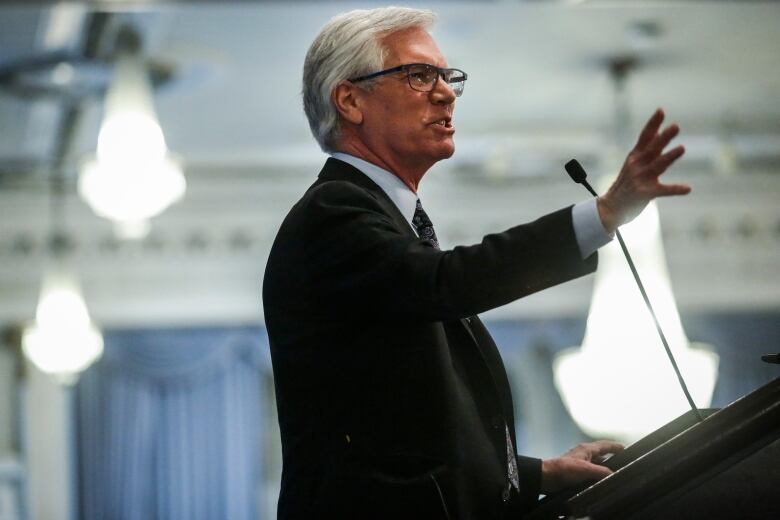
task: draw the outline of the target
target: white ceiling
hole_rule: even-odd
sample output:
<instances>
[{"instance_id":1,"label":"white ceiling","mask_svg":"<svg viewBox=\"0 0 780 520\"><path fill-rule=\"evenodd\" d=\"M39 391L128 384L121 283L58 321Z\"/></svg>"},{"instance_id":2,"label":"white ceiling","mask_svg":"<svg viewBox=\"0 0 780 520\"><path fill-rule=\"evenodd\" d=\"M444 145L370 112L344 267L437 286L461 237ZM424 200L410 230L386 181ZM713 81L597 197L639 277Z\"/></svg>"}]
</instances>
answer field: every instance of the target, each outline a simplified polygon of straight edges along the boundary
<instances>
[{"instance_id":1,"label":"white ceiling","mask_svg":"<svg viewBox=\"0 0 780 520\"><path fill-rule=\"evenodd\" d=\"M639 66L628 81L630 108L637 125L658 105L694 135L780 133L780 4L768 2L496 2L410 2L436 10L440 20L433 33L451 63L470 73L467 89L457 108L458 142L465 149L488 138L538 140L564 135L581 137L608 134L613 121L614 101L606 64L610 57L631 54L639 58ZM315 33L332 15L350 8L381 4L374 2L307 2L171 3L137 2L145 7L114 11L115 21L131 21L144 33L148 55L178 68L177 78L157 94L157 106L170 146L190 162L262 162L303 152L310 158L317 153L300 107L300 73L304 54ZM2 60L43 50L45 40L75 47L87 9L74 4L54 11L50 7L3 8ZM0 98L0 112L6 125L10 118L29 128L27 132L5 132L0 141L0 155L45 153L45 116L36 124L9 109L19 103ZM92 102L78 136L77 153L93 150L102 107ZM654 23L660 31L656 38L637 37L636 24Z\"/></svg>"},{"instance_id":2,"label":"white ceiling","mask_svg":"<svg viewBox=\"0 0 780 520\"><path fill-rule=\"evenodd\" d=\"M434 35L450 63L469 72L469 81L455 113L457 155L430 174L423 186L438 227L447 228L452 244L584 197L562 177L562 163L578 156L593 173L607 172L614 141L615 98L606 63L615 56L634 55L640 64L626 84L632 134L658 105L682 126L688 156L670 175L694 181L695 196L666 204L665 228L676 229L678 248L667 247L673 278L684 276L691 308L703 305L780 307L780 231L778 168L780 164L780 4L771 2L577 2L405 2L431 8L440 15ZM320 27L333 15L351 8L380 5L376 2L166 2L103 2L113 6L111 24L129 20L143 32L149 57L175 65L177 77L156 94L157 111L170 148L184 157L190 189L185 200L155 221L152 237L162 244L111 246L110 229L74 198L69 217L80 251L81 274L92 313L111 323L250 320L259 314L259 282L268 245L287 207L314 177L323 156L310 136L300 105L300 73L306 48ZM31 315L36 297L46 226L44 175L33 165L51 158L61 108L54 102L32 103L0 95L0 290L0 318L15 319ZM55 9L45 5L0 7L0 64L47 48L78 48L91 9L73 4ZM747 262L743 253L721 266L723 291L708 292L698 266L709 261L706 256L731 251L750 221L758 228L736 249L758 248L766 251L750 287L764 287L760 300L732 298ZM65 169L73 179L81 156L93 150L103 107L98 102L88 103ZM542 306L550 312L586 312L589 286L584 282L562 297ZM467 198L455 209L445 194L452 192ZM656 39L636 32L648 25L659 28ZM724 220L718 206L735 208ZM251 246L240 246L242 232ZM691 236L705 236L698 245Z\"/></svg>"}]
</instances>

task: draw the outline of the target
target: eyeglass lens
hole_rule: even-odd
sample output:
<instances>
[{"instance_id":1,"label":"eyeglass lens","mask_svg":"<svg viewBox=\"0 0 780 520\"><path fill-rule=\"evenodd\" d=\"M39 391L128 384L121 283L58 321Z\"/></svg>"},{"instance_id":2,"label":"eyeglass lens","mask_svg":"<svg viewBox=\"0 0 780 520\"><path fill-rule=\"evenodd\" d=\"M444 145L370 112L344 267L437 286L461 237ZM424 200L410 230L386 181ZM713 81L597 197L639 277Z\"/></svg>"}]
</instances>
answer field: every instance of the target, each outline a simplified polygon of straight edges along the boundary
<instances>
[{"instance_id":1,"label":"eyeglass lens","mask_svg":"<svg viewBox=\"0 0 780 520\"><path fill-rule=\"evenodd\" d=\"M443 79L453 90L456 96L460 96L464 90L465 80L464 74L460 71L455 69L439 69L433 66L420 64L409 67L408 72L409 85L416 90L424 91L428 91L432 90L439 74L440 70L443 74Z\"/></svg>"}]
</instances>

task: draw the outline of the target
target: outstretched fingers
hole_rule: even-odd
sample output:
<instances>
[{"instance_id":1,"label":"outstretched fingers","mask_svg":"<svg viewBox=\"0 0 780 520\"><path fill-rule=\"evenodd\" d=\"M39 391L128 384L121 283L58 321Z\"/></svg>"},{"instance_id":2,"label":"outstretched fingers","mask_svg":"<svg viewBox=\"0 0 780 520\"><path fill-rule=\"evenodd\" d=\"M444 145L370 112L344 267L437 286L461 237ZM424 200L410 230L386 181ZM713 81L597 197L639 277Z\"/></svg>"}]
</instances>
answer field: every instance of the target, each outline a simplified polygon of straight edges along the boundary
<instances>
[{"instance_id":1,"label":"outstretched fingers","mask_svg":"<svg viewBox=\"0 0 780 520\"><path fill-rule=\"evenodd\" d=\"M672 124L662 131L658 136L651 144L649 149L656 153L661 153L666 147L679 133L680 129L677 124Z\"/></svg>"},{"instance_id":2,"label":"outstretched fingers","mask_svg":"<svg viewBox=\"0 0 780 520\"><path fill-rule=\"evenodd\" d=\"M684 146L680 145L657 157L650 165L651 169L659 175L666 171L674 162L684 155L685 151Z\"/></svg>"},{"instance_id":3,"label":"outstretched fingers","mask_svg":"<svg viewBox=\"0 0 780 520\"><path fill-rule=\"evenodd\" d=\"M658 177L662 174L678 159L685 153L685 148L681 145L658 157L651 165L651 168ZM691 187L686 184L663 184L658 182L655 196L667 196L684 195L690 193Z\"/></svg>"},{"instance_id":4,"label":"outstretched fingers","mask_svg":"<svg viewBox=\"0 0 780 520\"><path fill-rule=\"evenodd\" d=\"M662 109L658 108L650 118L641 132L634 149L639 151L645 148L656 136L663 122L665 116Z\"/></svg>"},{"instance_id":5,"label":"outstretched fingers","mask_svg":"<svg viewBox=\"0 0 780 520\"><path fill-rule=\"evenodd\" d=\"M677 124L672 124L654 137L644 149L638 149L640 160L648 162L653 161L669 144L679 133L680 129Z\"/></svg>"},{"instance_id":6,"label":"outstretched fingers","mask_svg":"<svg viewBox=\"0 0 780 520\"><path fill-rule=\"evenodd\" d=\"M660 197L680 195L685 195L691 192L691 187L686 184L661 184L659 188L656 196Z\"/></svg>"},{"instance_id":7,"label":"outstretched fingers","mask_svg":"<svg viewBox=\"0 0 780 520\"><path fill-rule=\"evenodd\" d=\"M652 199L662 196L685 195L691 191L691 187L684 184L662 184L659 177L686 152L684 146L677 146L665 152L664 150L679 133L681 128L675 123L660 131L664 118L664 112L659 108L648 121L641 133L634 149L629 153L617 178L605 195L599 198L598 203L599 215L604 226L610 232L635 218ZM581 449L576 452L582 454Z\"/></svg>"}]
</instances>

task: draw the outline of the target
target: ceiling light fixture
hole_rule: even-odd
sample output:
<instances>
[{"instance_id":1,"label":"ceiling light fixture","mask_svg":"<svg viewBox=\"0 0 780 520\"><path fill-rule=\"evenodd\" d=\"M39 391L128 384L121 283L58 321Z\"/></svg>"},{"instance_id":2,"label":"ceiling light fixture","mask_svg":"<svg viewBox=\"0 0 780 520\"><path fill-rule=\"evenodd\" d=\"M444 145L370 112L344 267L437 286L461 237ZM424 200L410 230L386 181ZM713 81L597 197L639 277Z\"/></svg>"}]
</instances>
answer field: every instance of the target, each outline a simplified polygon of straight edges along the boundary
<instances>
[{"instance_id":1,"label":"ceiling light fixture","mask_svg":"<svg viewBox=\"0 0 780 520\"><path fill-rule=\"evenodd\" d=\"M618 246L613 243L601 249L592 299L582 346L562 352L554 361L555 383L571 415L584 432L596 438L605 437L631 442L677 417L690 408L681 390L656 332L654 323L646 308ZM709 345L689 343L680 320L665 263L658 211L654 202L632 222L622 227L621 231L637 267L681 371L684 375L693 398L699 407L705 408L710 405L717 374L718 358Z\"/></svg>"},{"instance_id":2,"label":"ceiling light fixture","mask_svg":"<svg viewBox=\"0 0 780 520\"><path fill-rule=\"evenodd\" d=\"M154 110L151 85L145 61L141 53L138 35L129 28L122 28L118 38L114 77L106 94L104 117L99 131L96 155L83 163L78 184L79 193L97 215L114 221L120 236L127 238L140 238L149 231L149 219L159 214L184 195L186 184L179 160L169 153L163 133Z\"/></svg>"},{"instance_id":3,"label":"ceiling light fixture","mask_svg":"<svg viewBox=\"0 0 780 520\"><path fill-rule=\"evenodd\" d=\"M584 432L593 437L611 438L631 443L689 410L689 404L681 390L657 333L654 322L617 244L611 243L601 249L584 339L581 346L562 352L554 361L555 384L571 416ZM669 278L661 236L659 212L654 201L631 222L621 227L621 231L671 349L697 406L705 409L710 405L717 376L718 356L709 345L689 343L680 319ZM608 64L615 96L614 145L604 156L604 171L618 171L621 163L615 150L629 148L631 121L626 83L630 72L640 64L639 60L631 56L615 56ZM602 193L613 179L605 178Z\"/></svg>"},{"instance_id":4,"label":"ceiling light fixture","mask_svg":"<svg viewBox=\"0 0 780 520\"><path fill-rule=\"evenodd\" d=\"M49 224L50 236L47 249L47 260L34 322L22 331L22 348L25 355L38 369L55 377L65 384L74 384L80 373L101 357L103 350L103 337L91 320L73 268L73 245L66 232L65 189L62 170L59 166L53 172L51 181ZM65 130L64 135L71 134Z\"/></svg>"},{"instance_id":5,"label":"ceiling light fixture","mask_svg":"<svg viewBox=\"0 0 780 520\"><path fill-rule=\"evenodd\" d=\"M25 356L40 370L55 377L65 384L71 384L75 382L79 374L100 357L103 351L103 337L91 320L77 281L71 270L67 268L62 260L55 258L44 277L34 323L23 331L22 346Z\"/></svg>"}]
</instances>

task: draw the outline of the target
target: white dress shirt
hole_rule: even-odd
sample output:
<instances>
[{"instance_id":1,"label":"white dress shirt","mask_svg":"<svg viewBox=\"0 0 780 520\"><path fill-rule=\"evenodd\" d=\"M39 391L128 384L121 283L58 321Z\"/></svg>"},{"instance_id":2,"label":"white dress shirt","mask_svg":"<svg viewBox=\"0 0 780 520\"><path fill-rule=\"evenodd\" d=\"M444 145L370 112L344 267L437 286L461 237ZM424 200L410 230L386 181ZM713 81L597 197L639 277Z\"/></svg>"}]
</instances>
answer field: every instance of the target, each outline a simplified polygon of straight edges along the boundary
<instances>
[{"instance_id":1,"label":"white dress shirt","mask_svg":"<svg viewBox=\"0 0 780 520\"><path fill-rule=\"evenodd\" d=\"M382 189L396 206L415 232L412 222L418 196L394 174L360 158L341 152L332 153L333 158L343 161L353 166L367 176ZM572 209L573 225L577 242L583 259L594 253L597 249L610 242L613 237L604 228L599 216L595 197L574 205Z\"/></svg>"}]
</instances>

